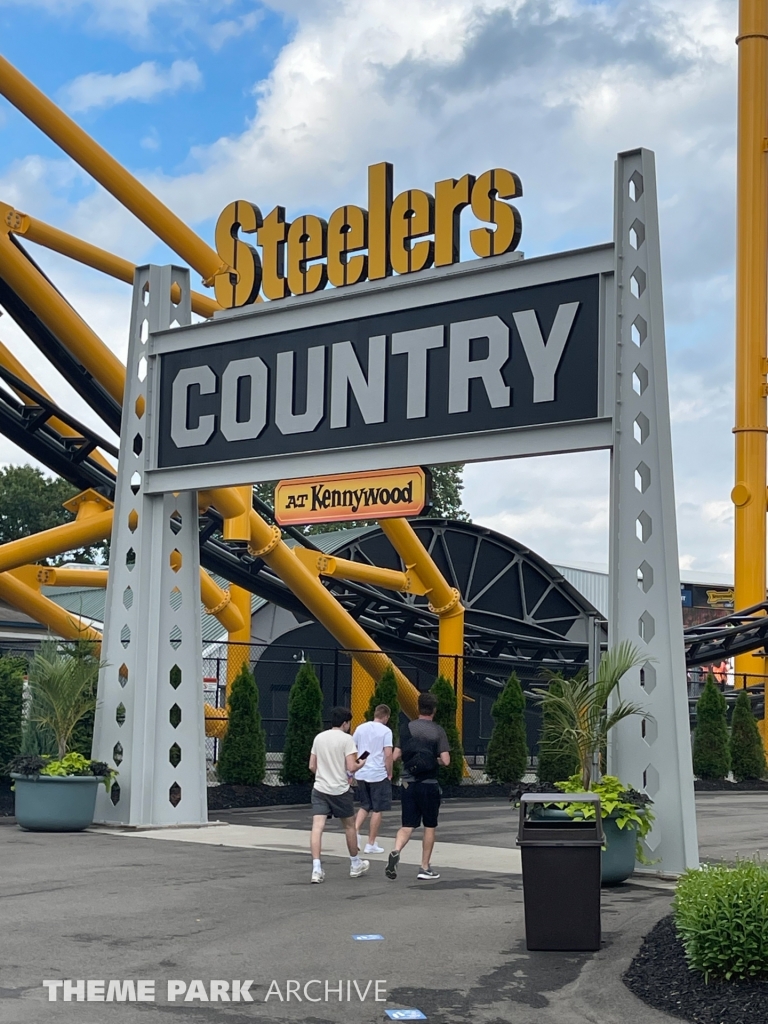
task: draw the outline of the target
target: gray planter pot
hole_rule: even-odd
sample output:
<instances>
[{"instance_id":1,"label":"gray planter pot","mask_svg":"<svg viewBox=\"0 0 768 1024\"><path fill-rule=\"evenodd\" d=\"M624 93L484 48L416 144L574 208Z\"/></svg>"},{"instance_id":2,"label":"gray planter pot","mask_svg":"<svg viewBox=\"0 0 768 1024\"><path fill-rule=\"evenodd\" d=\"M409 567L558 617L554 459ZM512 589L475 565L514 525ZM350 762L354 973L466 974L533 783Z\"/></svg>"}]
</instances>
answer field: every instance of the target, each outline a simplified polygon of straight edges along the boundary
<instances>
[{"instance_id":1,"label":"gray planter pot","mask_svg":"<svg viewBox=\"0 0 768 1024\"><path fill-rule=\"evenodd\" d=\"M104 782L102 778L94 776L31 776L12 774L15 790L15 814L18 826L25 830L52 832L71 832L85 830L93 821L98 784Z\"/></svg>"},{"instance_id":2,"label":"gray planter pot","mask_svg":"<svg viewBox=\"0 0 768 1024\"><path fill-rule=\"evenodd\" d=\"M634 871L637 835L636 827L619 828L613 817L602 817L602 823L605 839L605 847L602 852L601 861L601 886L609 886L619 884L631 876ZM535 817L565 819L570 818L566 811L558 808L536 808Z\"/></svg>"}]
</instances>

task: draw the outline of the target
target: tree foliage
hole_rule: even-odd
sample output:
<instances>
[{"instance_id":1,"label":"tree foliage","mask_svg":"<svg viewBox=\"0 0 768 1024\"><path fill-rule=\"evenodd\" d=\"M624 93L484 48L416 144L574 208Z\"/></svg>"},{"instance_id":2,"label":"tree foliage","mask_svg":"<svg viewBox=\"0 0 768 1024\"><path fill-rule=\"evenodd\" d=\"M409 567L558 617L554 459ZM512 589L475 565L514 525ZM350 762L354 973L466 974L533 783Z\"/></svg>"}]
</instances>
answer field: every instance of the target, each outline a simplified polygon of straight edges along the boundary
<instances>
[{"instance_id":1,"label":"tree foliage","mask_svg":"<svg viewBox=\"0 0 768 1024\"><path fill-rule=\"evenodd\" d=\"M569 748L576 757L584 789L589 791L596 763L602 773L602 761L609 731L619 722L632 715L647 717L639 704L621 699L618 693L612 698L625 674L645 659L629 641L623 641L602 654L594 680L582 673L570 679L559 678L562 686L553 692L551 688L534 690L543 707L550 713L553 735L558 735L558 749Z\"/></svg>"},{"instance_id":2,"label":"tree foliage","mask_svg":"<svg viewBox=\"0 0 768 1024\"><path fill-rule=\"evenodd\" d=\"M266 771L266 739L259 710L259 694L254 676L247 664L243 664L229 690L227 701L228 711L227 730L222 740L217 767L217 774L222 783L253 786L263 783Z\"/></svg>"},{"instance_id":3,"label":"tree foliage","mask_svg":"<svg viewBox=\"0 0 768 1024\"><path fill-rule=\"evenodd\" d=\"M370 699L368 708L365 714L366 721L373 721L375 709L380 704L386 704L390 709L391 713L388 725L393 734L393 747L399 746L399 729L400 707L396 677L392 666L388 665L376 686ZM393 781L397 782L401 772L401 760L393 764Z\"/></svg>"},{"instance_id":4,"label":"tree foliage","mask_svg":"<svg viewBox=\"0 0 768 1024\"><path fill-rule=\"evenodd\" d=\"M730 757L727 721L727 704L724 696L716 685L712 673L709 672L703 692L696 703L696 724L693 743L693 771L701 779L725 779L730 769Z\"/></svg>"},{"instance_id":5,"label":"tree foliage","mask_svg":"<svg viewBox=\"0 0 768 1024\"><path fill-rule=\"evenodd\" d=\"M486 773L494 781L502 783L518 782L524 774L528 763L528 753L525 722L525 698L516 673L513 672L491 708L491 715L494 721L494 725L488 747L486 761Z\"/></svg>"},{"instance_id":6,"label":"tree foliage","mask_svg":"<svg viewBox=\"0 0 768 1024\"><path fill-rule=\"evenodd\" d=\"M5 543L73 521L74 515L62 507L62 503L75 496L77 489L62 478L45 476L40 470L29 465L0 467L0 492L4 496L0 508L0 543ZM70 561L101 564L109 560L107 542L76 550L54 558L39 560L47 564L59 564Z\"/></svg>"},{"instance_id":7,"label":"tree foliage","mask_svg":"<svg viewBox=\"0 0 768 1024\"><path fill-rule=\"evenodd\" d=\"M439 676L431 688L431 691L437 699L437 708L433 720L444 729L448 739L450 750L450 763L448 767L440 766L438 776L440 783L446 785L460 785L463 776L464 764L464 754L462 742L456 723L457 700L453 686L445 677Z\"/></svg>"},{"instance_id":8,"label":"tree foliage","mask_svg":"<svg viewBox=\"0 0 768 1024\"><path fill-rule=\"evenodd\" d=\"M311 663L308 661L301 665L289 694L288 707L288 717L281 775L284 784L312 782L314 778L308 766L311 749L315 737L322 729L323 694L318 678Z\"/></svg>"},{"instance_id":9,"label":"tree foliage","mask_svg":"<svg viewBox=\"0 0 768 1024\"><path fill-rule=\"evenodd\" d=\"M751 700L748 691L742 690L737 699L732 716L730 744L731 769L736 781L760 779L765 777L767 769L764 747L752 709Z\"/></svg>"},{"instance_id":10,"label":"tree foliage","mask_svg":"<svg viewBox=\"0 0 768 1024\"><path fill-rule=\"evenodd\" d=\"M538 749L538 782L552 785L568 779L578 771L578 758L569 738L564 737L553 712L545 701L542 705L542 723ZM555 696L562 696L563 684L562 679L554 678L549 682L549 690Z\"/></svg>"},{"instance_id":11,"label":"tree foliage","mask_svg":"<svg viewBox=\"0 0 768 1024\"><path fill-rule=\"evenodd\" d=\"M0 776L4 774L5 767L11 759L21 752L23 699L23 678L26 671L26 661L22 658L8 656L0 658Z\"/></svg>"}]
</instances>

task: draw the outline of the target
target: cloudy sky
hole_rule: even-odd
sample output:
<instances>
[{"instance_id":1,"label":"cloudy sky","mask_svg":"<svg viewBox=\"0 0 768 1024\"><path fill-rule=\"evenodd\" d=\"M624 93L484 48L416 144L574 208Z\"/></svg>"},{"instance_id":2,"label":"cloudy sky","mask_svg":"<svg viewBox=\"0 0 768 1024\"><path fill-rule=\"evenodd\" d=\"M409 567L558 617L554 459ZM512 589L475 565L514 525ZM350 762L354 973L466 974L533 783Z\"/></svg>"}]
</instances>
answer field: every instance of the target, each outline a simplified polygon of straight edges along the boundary
<instances>
[{"instance_id":1,"label":"cloudy sky","mask_svg":"<svg viewBox=\"0 0 768 1024\"><path fill-rule=\"evenodd\" d=\"M729 572L732 565L733 290L737 0L319 0L205 0L0 0L0 51L210 242L218 212L233 198L253 199L265 212L280 202L290 217L307 211L327 215L342 202L365 204L367 164L386 159L395 163L395 191L502 165L522 178L523 251L529 256L608 241L612 232L612 177L615 152L645 145L657 156L681 566ZM465 472L465 503L475 520L509 534L551 560L607 561L608 457L603 452L470 466ZM170 252L0 97L0 200L137 262L169 262ZM41 250L34 255L88 322L117 353L125 353L130 289ZM40 380L71 412L88 420L90 414L5 316L0 319L0 338L33 367ZM0 463L29 461L0 437Z\"/></svg>"}]
</instances>

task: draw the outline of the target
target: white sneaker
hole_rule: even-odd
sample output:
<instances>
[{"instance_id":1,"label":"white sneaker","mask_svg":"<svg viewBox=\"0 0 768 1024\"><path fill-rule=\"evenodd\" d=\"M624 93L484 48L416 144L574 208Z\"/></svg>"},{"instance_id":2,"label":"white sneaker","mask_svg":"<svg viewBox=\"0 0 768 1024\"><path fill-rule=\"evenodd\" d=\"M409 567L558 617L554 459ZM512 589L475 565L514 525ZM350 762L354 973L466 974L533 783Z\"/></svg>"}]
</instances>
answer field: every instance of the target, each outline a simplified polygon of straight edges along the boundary
<instances>
[{"instance_id":1,"label":"white sneaker","mask_svg":"<svg viewBox=\"0 0 768 1024\"><path fill-rule=\"evenodd\" d=\"M312 870L311 883L322 883L325 878L325 872L322 869L318 870Z\"/></svg>"},{"instance_id":2,"label":"white sneaker","mask_svg":"<svg viewBox=\"0 0 768 1024\"><path fill-rule=\"evenodd\" d=\"M361 860L359 865L357 867L353 866L350 867L350 877L354 878L359 877L364 874L369 870L370 864L368 860Z\"/></svg>"},{"instance_id":3,"label":"white sneaker","mask_svg":"<svg viewBox=\"0 0 768 1024\"><path fill-rule=\"evenodd\" d=\"M376 843L369 843L365 845L364 854L371 854L373 853L378 854L385 852L384 848L380 846Z\"/></svg>"}]
</instances>

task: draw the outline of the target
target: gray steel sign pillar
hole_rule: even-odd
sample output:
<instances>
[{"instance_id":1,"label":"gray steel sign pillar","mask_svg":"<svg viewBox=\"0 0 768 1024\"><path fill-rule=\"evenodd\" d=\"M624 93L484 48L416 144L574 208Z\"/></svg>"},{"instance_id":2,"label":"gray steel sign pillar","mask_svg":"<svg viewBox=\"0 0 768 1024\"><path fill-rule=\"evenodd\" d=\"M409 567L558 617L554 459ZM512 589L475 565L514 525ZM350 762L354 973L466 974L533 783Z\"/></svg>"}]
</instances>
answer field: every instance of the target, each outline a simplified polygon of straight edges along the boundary
<instances>
[{"instance_id":1,"label":"gray steel sign pillar","mask_svg":"<svg viewBox=\"0 0 768 1024\"><path fill-rule=\"evenodd\" d=\"M639 702L653 718L628 718L613 730L609 751L609 772L653 798L656 823L646 842L649 870L673 874L698 865L698 853L684 650L665 346L654 154L642 149L620 154L616 164L615 206L616 382L611 482L609 643L629 640L640 647L647 660L621 682L621 697Z\"/></svg>"},{"instance_id":2,"label":"gray steel sign pillar","mask_svg":"<svg viewBox=\"0 0 768 1024\"><path fill-rule=\"evenodd\" d=\"M117 765L119 775L109 795L100 787L95 820L104 823L139 826L207 823L197 492L145 494L145 470L152 445L151 400L147 345L149 333L191 322L189 271L173 267L141 267L136 272L130 330L114 524L112 533L103 645L94 738L93 757ZM179 285L183 296L177 306L170 301L172 282Z\"/></svg>"}]
</instances>

